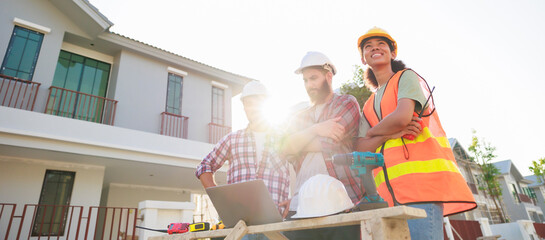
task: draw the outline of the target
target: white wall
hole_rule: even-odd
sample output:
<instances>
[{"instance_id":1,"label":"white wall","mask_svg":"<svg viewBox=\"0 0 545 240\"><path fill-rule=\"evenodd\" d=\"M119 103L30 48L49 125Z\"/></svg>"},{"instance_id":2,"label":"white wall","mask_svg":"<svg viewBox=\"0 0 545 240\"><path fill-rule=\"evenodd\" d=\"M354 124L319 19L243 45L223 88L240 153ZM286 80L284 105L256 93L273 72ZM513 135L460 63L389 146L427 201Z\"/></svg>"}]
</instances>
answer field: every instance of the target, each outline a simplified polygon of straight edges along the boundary
<instances>
[{"instance_id":1,"label":"white wall","mask_svg":"<svg viewBox=\"0 0 545 240\"><path fill-rule=\"evenodd\" d=\"M71 171L76 173L70 205L87 206L98 206L100 202L100 198L105 168L101 166L88 165L31 159L19 159L0 156L0 203L15 203L20 204L17 208L17 213L21 213L23 209L23 204L38 204L46 170L50 170Z\"/></svg>"},{"instance_id":2,"label":"white wall","mask_svg":"<svg viewBox=\"0 0 545 240\"><path fill-rule=\"evenodd\" d=\"M147 200L157 200L166 201L187 202L191 202L191 192L181 189L167 188L144 186L117 184L114 183L109 185L108 192L108 198L106 206L111 207L131 207L138 208L138 203Z\"/></svg>"}]
</instances>

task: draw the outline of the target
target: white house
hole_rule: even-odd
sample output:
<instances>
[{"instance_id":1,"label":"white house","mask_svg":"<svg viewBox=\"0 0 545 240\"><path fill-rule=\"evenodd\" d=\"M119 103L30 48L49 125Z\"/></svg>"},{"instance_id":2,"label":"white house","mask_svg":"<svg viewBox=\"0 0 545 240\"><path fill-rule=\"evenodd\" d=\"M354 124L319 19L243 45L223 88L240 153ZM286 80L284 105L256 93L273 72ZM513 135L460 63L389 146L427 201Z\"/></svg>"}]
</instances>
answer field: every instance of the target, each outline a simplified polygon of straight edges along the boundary
<instances>
[{"instance_id":1,"label":"white house","mask_svg":"<svg viewBox=\"0 0 545 240\"><path fill-rule=\"evenodd\" d=\"M72 239L88 234L130 235L139 233L131 228L136 222L141 222L137 204L147 200L181 202L192 202L192 197L204 192L194 173L196 166L222 136L231 130L231 98L240 92L244 84L252 79L224 71L109 31L113 24L86 0L2 0L0 4L0 53L3 58L0 73L0 210L0 238L13 239L30 236L51 235ZM225 182L225 170L216 179L220 184Z\"/></svg>"},{"instance_id":2,"label":"white house","mask_svg":"<svg viewBox=\"0 0 545 240\"><path fill-rule=\"evenodd\" d=\"M530 187L533 183L533 181L524 178L511 160L505 160L499 162L493 163L500 172L499 180L502 191L502 197L505 204L505 210L507 211L511 221L524 220L531 220L537 223L543 222L543 212L540 206L538 206L536 200L537 200L535 195Z\"/></svg>"}]
</instances>

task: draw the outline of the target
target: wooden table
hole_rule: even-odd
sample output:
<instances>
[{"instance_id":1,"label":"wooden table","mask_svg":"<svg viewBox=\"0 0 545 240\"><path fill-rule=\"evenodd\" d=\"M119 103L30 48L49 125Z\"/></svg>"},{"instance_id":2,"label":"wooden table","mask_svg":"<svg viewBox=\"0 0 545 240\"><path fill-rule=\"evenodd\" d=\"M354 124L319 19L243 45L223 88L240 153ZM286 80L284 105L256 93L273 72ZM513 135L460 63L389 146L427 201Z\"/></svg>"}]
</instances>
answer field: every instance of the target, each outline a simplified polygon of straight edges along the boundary
<instances>
[{"instance_id":1,"label":"wooden table","mask_svg":"<svg viewBox=\"0 0 545 240\"><path fill-rule=\"evenodd\" d=\"M280 233L286 231L329 227L353 225L361 224L362 239L384 240L391 239L410 239L407 219L422 218L426 217L425 210L403 206L396 206L398 207L385 208L352 213L341 214L323 217L288 221L283 222L259 225L247 226L243 220L239 221L234 228L199 232L192 232L181 234L168 235L164 236L150 237L149 240L186 240L202 238L223 237L227 240L240 240L244 235L249 234L262 233L272 240L279 240L288 239Z\"/></svg>"}]
</instances>

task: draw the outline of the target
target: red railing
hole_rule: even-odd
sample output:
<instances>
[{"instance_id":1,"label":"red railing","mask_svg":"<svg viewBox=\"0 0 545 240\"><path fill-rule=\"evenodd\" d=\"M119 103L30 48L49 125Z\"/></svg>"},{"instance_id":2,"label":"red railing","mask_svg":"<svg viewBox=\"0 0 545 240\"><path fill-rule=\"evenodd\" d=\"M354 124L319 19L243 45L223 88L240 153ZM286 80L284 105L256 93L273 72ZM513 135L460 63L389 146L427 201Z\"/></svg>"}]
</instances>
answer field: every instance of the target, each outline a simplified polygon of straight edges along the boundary
<instances>
[{"instance_id":1,"label":"red railing","mask_svg":"<svg viewBox=\"0 0 545 240\"><path fill-rule=\"evenodd\" d=\"M231 127L227 126L225 126L213 123L209 123L209 143L215 144L221 140L224 136L231 132Z\"/></svg>"},{"instance_id":2,"label":"red railing","mask_svg":"<svg viewBox=\"0 0 545 240\"><path fill-rule=\"evenodd\" d=\"M480 227L480 223L478 221L460 220L449 220L453 230L454 239L456 240L471 239L476 239L479 237L483 236L482 231ZM444 239L448 239L447 235L446 234L446 229L444 229Z\"/></svg>"},{"instance_id":3,"label":"red railing","mask_svg":"<svg viewBox=\"0 0 545 240\"><path fill-rule=\"evenodd\" d=\"M162 116L161 127L161 134L164 135L180 138L187 139L188 129L188 117L180 115L178 115L166 112L164 112L160 115Z\"/></svg>"},{"instance_id":4,"label":"red railing","mask_svg":"<svg viewBox=\"0 0 545 240\"><path fill-rule=\"evenodd\" d=\"M545 224L541 223L535 223L534 221L533 226L534 224L534 229L535 229L538 236L543 239L544 237L545 239Z\"/></svg>"},{"instance_id":5,"label":"red railing","mask_svg":"<svg viewBox=\"0 0 545 240\"><path fill-rule=\"evenodd\" d=\"M41 239L42 237L48 239L119 239L136 239L137 208L101 207L90 207L87 216L84 216L84 207L80 206L52 205L47 205L25 204L21 215L15 215L16 209L16 204L4 204L0 203L0 232L5 234L5 239ZM6 213L3 212L6 207Z\"/></svg>"},{"instance_id":6,"label":"red railing","mask_svg":"<svg viewBox=\"0 0 545 240\"><path fill-rule=\"evenodd\" d=\"M111 125L113 125L116 111L116 106L118 101L98 96L88 94L67 89L51 86L49 89L49 94L46 105L45 113L60 116L77 119Z\"/></svg>"},{"instance_id":7,"label":"red railing","mask_svg":"<svg viewBox=\"0 0 545 240\"><path fill-rule=\"evenodd\" d=\"M21 109L33 111L40 83L20 79L0 74L1 83L0 84L0 105L3 106Z\"/></svg>"},{"instance_id":8,"label":"red railing","mask_svg":"<svg viewBox=\"0 0 545 240\"><path fill-rule=\"evenodd\" d=\"M532 203L533 203L529 196L524 194L520 194L520 192L518 195L521 202Z\"/></svg>"}]
</instances>

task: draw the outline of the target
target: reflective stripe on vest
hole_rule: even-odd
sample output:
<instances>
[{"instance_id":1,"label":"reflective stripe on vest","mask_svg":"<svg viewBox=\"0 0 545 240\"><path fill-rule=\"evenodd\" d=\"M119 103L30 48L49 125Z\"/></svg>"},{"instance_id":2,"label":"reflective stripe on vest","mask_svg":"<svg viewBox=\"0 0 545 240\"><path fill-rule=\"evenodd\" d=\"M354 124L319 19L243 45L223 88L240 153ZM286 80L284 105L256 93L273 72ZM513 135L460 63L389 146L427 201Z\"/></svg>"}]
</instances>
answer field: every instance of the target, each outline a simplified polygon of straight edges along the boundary
<instances>
[{"instance_id":1,"label":"reflective stripe on vest","mask_svg":"<svg viewBox=\"0 0 545 240\"><path fill-rule=\"evenodd\" d=\"M377 168L372 171L379 194L392 206L395 201L404 204L424 202L438 202L443 203L445 216L471 210L477 206L471 192L458 168L448 140L441 125L436 110L430 113L431 107L424 112L427 117L423 117L423 128L421 134L413 140L401 139L401 138L389 140L376 150L384 154L385 168ZM383 119L397 108L398 86L399 80L405 70L396 73L386 84L380 106L381 114L380 119ZM372 94L363 107L363 113L372 128L380 122L375 108L374 100L375 94ZM420 86L427 86L426 82L420 77ZM408 151L408 156L404 155Z\"/></svg>"}]
</instances>

